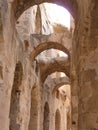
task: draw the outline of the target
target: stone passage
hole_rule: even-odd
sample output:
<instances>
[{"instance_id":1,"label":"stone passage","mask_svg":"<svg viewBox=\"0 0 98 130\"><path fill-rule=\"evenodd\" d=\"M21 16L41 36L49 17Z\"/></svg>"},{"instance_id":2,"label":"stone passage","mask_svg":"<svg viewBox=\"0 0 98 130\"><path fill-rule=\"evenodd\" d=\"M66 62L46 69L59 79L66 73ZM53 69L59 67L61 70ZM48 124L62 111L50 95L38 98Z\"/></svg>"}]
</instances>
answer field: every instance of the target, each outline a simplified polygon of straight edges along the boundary
<instances>
[{"instance_id":1,"label":"stone passage","mask_svg":"<svg viewBox=\"0 0 98 130\"><path fill-rule=\"evenodd\" d=\"M98 130L98 0L0 0L0 130ZM63 21L67 21L68 19L67 15L65 15L65 12L62 12L57 9L55 13L55 7L47 9L47 5L51 6L51 4L55 6L60 5L64 11L66 7L69 12L69 23L70 27L57 22L60 20ZM50 17L57 13L57 16L60 12L60 16L56 17L56 22ZM64 14L66 17L60 18ZM52 10L52 12L51 16L50 15L49 15Z\"/></svg>"}]
</instances>

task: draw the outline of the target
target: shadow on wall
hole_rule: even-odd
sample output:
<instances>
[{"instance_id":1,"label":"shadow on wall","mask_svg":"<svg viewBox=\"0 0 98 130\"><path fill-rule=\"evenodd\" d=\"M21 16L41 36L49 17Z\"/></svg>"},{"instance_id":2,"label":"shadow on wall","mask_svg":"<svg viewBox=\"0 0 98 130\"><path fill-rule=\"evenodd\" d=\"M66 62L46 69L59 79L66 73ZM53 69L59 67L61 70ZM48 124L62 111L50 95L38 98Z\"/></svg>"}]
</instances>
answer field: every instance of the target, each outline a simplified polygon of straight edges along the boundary
<instances>
[{"instance_id":1,"label":"shadow on wall","mask_svg":"<svg viewBox=\"0 0 98 130\"><path fill-rule=\"evenodd\" d=\"M43 126L43 130L49 130L49 114L50 112L48 103L46 101L44 108L44 115Z\"/></svg>"},{"instance_id":2,"label":"shadow on wall","mask_svg":"<svg viewBox=\"0 0 98 130\"><path fill-rule=\"evenodd\" d=\"M37 85L33 86L31 93L31 102L30 115L30 119L29 123L28 130L37 130L38 128L37 129L38 125L38 97L37 92L38 94L37 90L37 86L35 86Z\"/></svg>"},{"instance_id":3,"label":"shadow on wall","mask_svg":"<svg viewBox=\"0 0 98 130\"><path fill-rule=\"evenodd\" d=\"M61 125L60 127L61 123L61 117L60 112L57 108L55 115L55 130L60 130L60 129Z\"/></svg>"},{"instance_id":4,"label":"shadow on wall","mask_svg":"<svg viewBox=\"0 0 98 130\"><path fill-rule=\"evenodd\" d=\"M10 123L9 130L19 130L20 128L20 124L21 122L19 120L20 116L19 118L20 114L20 102L21 90L21 86L23 74L23 70L21 62L18 62L16 65L15 71L14 74L14 80L12 88L11 96L10 111L10 116L9 114L10 119Z\"/></svg>"}]
</instances>

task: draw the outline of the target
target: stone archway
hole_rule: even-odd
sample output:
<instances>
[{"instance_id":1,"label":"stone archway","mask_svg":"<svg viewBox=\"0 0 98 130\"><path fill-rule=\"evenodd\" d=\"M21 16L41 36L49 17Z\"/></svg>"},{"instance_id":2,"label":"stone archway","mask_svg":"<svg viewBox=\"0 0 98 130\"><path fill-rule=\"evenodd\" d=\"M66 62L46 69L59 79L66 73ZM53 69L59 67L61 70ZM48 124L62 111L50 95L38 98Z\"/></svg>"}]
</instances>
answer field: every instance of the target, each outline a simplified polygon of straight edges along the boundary
<instances>
[{"instance_id":1,"label":"stone archway","mask_svg":"<svg viewBox=\"0 0 98 130\"><path fill-rule=\"evenodd\" d=\"M60 127L61 123L61 117L60 112L57 108L55 115L55 130L60 130L61 129L61 125Z\"/></svg>"},{"instance_id":2,"label":"stone archway","mask_svg":"<svg viewBox=\"0 0 98 130\"><path fill-rule=\"evenodd\" d=\"M44 115L43 126L43 130L49 130L49 114L50 112L48 102L46 102L44 108Z\"/></svg>"},{"instance_id":3,"label":"stone archway","mask_svg":"<svg viewBox=\"0 0 98 130\"><path fill-rule=\"evenodd\" d=\"M41 60L38 61L40 69L40 73L42 82L44 82L48 75L49 75L57 71L58 72L64 72L70 79L70 65L69 60L64 57L60 57L56 58L52 58L51 60L47 59L49 60L43 60L45 59Z\"/></svg>"},{"instance_id":4,"label":"stone archway","mask_svg":"<svg viewBox=\"0 0 98 130\"><path fill-rule=\"evenodd\" d=\"M49 49L57 49L64 52L66 55L67 53L69 60L71 55L69 50L63 45L59 43L55 42L44 42L42 43L34 41L33 43L37 44L37 46L33 46L33 50L32 51L30 54L30 61L33 61L37 55L38 55L42 52ZM47 37L47 36L46 35L46 37Z\"/></svg>"},{"instance_id":5,"label":"stone archway","mask_svg":"<svg viewBox=\"0 0 98 130\"><path fill-rule=\"evenodd\" d=\"M64 85L70 85L70 79L67 77L60 77L56 78L48 77L47 78L44 83L44 85L49 86L53 87L52 88L52 94L54 94L58 88L59 88ZM50 76L51 76L51 75L50 74Z\"/></svg>"},{"instance_id":6,"label":"stone archway","mask_svg":"<svg viewBox=\"0 0 98 130\"><path fill-rule=\"evenodd\" d=\"M36 0L34 1L30 0L26 1L28 0L21 1L23 0L17 1L19 0L14 0L13 5L13 7L16 19L20 18L19 17L24 11L32 6L41 4L45 2L54 3L60 5L64 7L72 14L73 18L77 18L77 13L78 11L77 12L78 6L77 1L75 0L74 1L68 0L63 1L59 0L38 0L40 1Z\"/></svg>"},{"instance_id":7,"label":"stone archway","mask_svg":"<svg viewBox=\"0 0 98 130\"><path fill-rule=\"evenodd\" d=\"M20 130L20 121L19 120L20 116L19 118L20 114L19 116L20 110L20 102L21 88L23 74L23 70L21 62L18 62L16 65L14 75L14 80L12 88L11 96L10 111L10 116L9 114L10 119L10 123L9 130Z\"/></svg>"}]
</instances>

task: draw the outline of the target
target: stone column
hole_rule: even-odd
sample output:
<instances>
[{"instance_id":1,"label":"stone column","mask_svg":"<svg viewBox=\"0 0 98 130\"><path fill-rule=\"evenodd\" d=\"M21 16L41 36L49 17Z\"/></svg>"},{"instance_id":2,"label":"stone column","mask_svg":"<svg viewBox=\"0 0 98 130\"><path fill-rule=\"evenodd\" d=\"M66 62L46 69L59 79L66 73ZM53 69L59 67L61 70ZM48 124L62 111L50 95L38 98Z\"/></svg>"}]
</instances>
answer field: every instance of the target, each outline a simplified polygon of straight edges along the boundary
<instances>
[{"instance_id":1,"label":"stone column","mask_svg":"<svg viewBox=\"0 0 98 130\"><path fill-rule=\"evenodd\" d=\"M97 130L98 128L98 1L96 0L93 0L89 1L83 1L83 3L81 3L81 8L79 13L80 13L78 20L77 26L75 31L76 35L74 38L75 38L75 42L73 44L73 56L75 68L76 78L76 84L74 81L74 84L77 88L79 104L78 105L78 129L81 130Z\"/></svg>"}]
</instances>

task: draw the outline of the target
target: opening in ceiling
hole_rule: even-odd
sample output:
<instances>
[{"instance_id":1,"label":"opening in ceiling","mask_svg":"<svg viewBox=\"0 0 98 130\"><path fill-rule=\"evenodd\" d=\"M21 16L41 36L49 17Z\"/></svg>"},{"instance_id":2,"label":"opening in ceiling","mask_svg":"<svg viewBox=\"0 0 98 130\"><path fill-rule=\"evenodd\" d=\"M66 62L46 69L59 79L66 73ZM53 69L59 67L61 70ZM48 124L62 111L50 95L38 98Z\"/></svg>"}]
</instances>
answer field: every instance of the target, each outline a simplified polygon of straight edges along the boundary
<instances>
[{"instance_id":1,"label":"opening in ceiling","mask_svg":"<svg viewBox=\"0 0 98 130\"><path fill-rule=\"evenodd\" d=\"M44 5L46 10L47 16L48 14L49 22L50 20L52 24L56 23L54 24L60 24L70 29L70 13L63 7L56 4L46 3L44 3Z\"/></svg>"},{"instance_id":2,"label":"opening in ceiling","mask_svg":"<svg viewBox=\"0 0 98 130\"><path fill-rule=\"evenodd\" d=\"M16 23L16 28L19 35L20 39L24 40L29 39L30 34L43 34L48 35L54 32L58 33L59 31L59 33L63 32L63 33L68 31L69 29L72 33L72 31L74 28L74 22L72 17L68 11L63 7L55 4L47 3L42 3L44 4L36 5L31 7L25 11L24 12L18 19Z\"/></svg>"}]
</instances>

